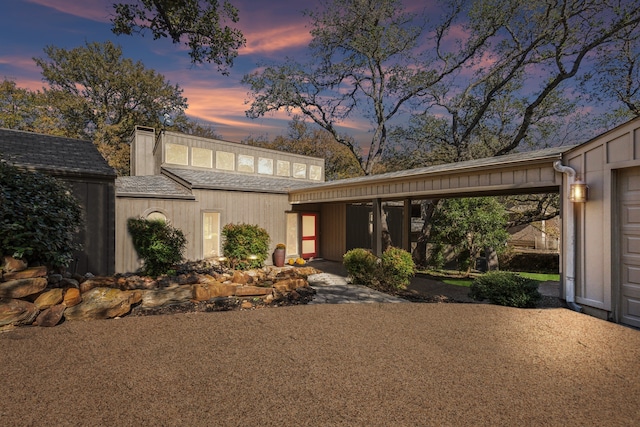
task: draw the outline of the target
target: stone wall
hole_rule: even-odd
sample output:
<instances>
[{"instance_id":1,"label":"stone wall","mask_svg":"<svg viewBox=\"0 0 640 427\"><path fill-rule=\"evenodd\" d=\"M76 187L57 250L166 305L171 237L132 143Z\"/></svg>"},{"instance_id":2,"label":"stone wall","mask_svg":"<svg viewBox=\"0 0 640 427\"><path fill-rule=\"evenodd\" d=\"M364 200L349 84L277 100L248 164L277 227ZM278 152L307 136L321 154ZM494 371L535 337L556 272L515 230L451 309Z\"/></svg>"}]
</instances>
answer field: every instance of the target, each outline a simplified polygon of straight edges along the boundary
<instances>
[{"instance_id":1,"label":"stone wall","mask_svg":"<svg viewBox=\"0 0 640 427\"><path fill-rule=\"evenodd\" d=\"M213 270L188 272L172 277L162 276L156 279L134 275L121 275L105 277L95 277L89 274L82 277L48 273L46 267L29 267L23 262L10 257L5 257L0 273L0 329L23 325L54 326L65 320L85 320L114 318L129 315L141 315L193 311L215 311L264 307L305 303L311 300L315 291L309 287L306 277L319 271L309 267L266 267L245 272L239 271L218 272Z\"/></svg>"}]
</instances>

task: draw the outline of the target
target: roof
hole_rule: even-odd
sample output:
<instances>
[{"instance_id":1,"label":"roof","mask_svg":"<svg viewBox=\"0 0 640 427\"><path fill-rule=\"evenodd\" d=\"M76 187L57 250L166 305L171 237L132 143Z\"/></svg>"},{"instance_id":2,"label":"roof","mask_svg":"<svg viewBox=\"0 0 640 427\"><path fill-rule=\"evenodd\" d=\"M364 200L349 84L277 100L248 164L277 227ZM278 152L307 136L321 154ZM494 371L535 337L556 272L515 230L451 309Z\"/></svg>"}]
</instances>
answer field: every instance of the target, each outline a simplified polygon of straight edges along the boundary
<instances>
[{"instance_id":1,"label":"roof","mask_svg":"<svg viewBox=\"0 0 640 427\"><path fill-rule=\"evenodd\" d=\"M164 167L163 172L182 183L186 186L193 189L202 189L221 190L287 194L289 190L303 188L315 185L317 183L291 178L283 178L270 176L250 175L238 173L224 172L220 172L175 168L168 168Z\"/></svg>"},{"instance_id":2,"label":"roof","mask_svg":"<svg viewBox=\"0 0 640 427\"><path fill-rule=\"evenodd\" d=\"M120 177L116 179L116 193L118 196L139 197L159 197L164 198L195 199L190 190L176 182L170 178L163 175L152 175L148 176L130 176Z\"/></svg>"},{"instance_id":3,"label":"roof","mask_svg":"<svg viewBox=\"0 0 640 427\"><path fill-rule=\"evenodd\" d=\"M352 178L313 184L307 188L312 189L316 188L339 187L362 183L385 182L395 179L401 179L434 174L460 173L466 170L477 169L503 168L512 165L524 163L532 163L538 161L544 161L552 159L560 159L563 153L575 147L571 146L546 148L541 150L478 159L454 163L443 164L426 167Z\"/></svg>"},{"instance_id":4,"label":"roof","mask_svg":"<svg viewBox=\"0 0 640 427\"><path fill-rule=\"evenodd\" d=\"M116 172L111 168L91 141L82 140L44 134L0 128L0 155L4 160L16 165L57 175L89 175L116 178Z\"/></svg>"}]
</instances>

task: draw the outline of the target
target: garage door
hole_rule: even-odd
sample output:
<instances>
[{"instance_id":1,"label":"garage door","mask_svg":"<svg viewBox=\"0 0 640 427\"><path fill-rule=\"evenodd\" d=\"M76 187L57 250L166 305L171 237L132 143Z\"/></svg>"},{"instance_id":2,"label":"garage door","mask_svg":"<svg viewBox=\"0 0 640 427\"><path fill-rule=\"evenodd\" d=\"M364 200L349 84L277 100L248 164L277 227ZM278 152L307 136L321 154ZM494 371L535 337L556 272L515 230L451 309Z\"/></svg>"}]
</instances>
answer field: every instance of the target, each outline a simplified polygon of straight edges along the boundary
<instances>
[{"instance_id":1,"label":"garage door","mask_svg":"<svg viewBox=\"0 0 640 427\"><path fill-rule=\"evenodd\" d=\"M621 226L620 234L621 238L621 255L620 322L631 326L640 327L640 168L631 168L623 171L619 176L619 188L618 194L620 198L619 207Z\"/></svg>"}]
</instances>

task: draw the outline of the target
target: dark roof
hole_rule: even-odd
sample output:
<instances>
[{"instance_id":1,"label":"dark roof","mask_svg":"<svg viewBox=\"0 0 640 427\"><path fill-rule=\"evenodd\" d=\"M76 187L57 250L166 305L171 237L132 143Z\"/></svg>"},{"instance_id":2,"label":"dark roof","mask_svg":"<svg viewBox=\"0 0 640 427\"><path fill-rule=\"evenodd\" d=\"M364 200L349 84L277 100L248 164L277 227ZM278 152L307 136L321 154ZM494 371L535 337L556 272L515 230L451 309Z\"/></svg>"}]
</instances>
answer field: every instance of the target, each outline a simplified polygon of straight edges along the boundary
<instances>
[{"instance_id":1,"label":"dark roof","mask_svg":"<svg viewBox=\"0 0 640 427\"><path fill-rule=\"evenodd\" d=\"M209 171L174 168L163 168L163 171L173 178L183 182L191 188L202 189L223 190L286 194L289 190L302 188L317 185L317 183L290 178L285 178L269 176L251 175L227 172L215 172Z\"/></svg>"},{"instance_id":2,"label":"dark roof","mask_svg":"<svg viewBox=\"0 0 640 427\"><path fill-rule=\"evenodd\" d=\"M6 161L16 165L57 175L88 175L115 178L117 174L108 164L91 141L82 140L0 128L0 156Z\"/></svg>"},{"instance_id":3,"label":"dark roof","mask_svg":"<svg viewBox=\"0 0 640 427\"><path fill-rule=\"evenodd\" d=\"M120 177L116 179L116 193L118 196L141 197L155 197L168 198L195 199L190 191L170 178L163 175L152 175L150 176L132 176Z\"/></svg>"}]
</instances>

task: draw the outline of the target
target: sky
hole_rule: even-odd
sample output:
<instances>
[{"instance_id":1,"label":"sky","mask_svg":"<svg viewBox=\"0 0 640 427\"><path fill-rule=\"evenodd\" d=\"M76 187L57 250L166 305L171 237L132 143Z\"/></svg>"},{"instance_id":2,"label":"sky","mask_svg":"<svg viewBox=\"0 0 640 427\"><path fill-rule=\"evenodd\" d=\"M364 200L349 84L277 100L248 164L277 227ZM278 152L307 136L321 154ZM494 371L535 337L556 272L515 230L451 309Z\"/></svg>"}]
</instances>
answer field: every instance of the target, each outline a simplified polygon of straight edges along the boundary
<instances>
[{"instance_id":1,"label":"sky","mask_svg":"<svg viewBox=\"0 0 640 427\"><path fill-rule=\"evenodd\" d=\"M305 51L310 39L307 18L302 15L303 8L313 8L317 1L268 0L233 0L233 4L239 9L240 20L237 25L247 40L246 46L240 50L228 77L217 72L215 65L191 65L186 47L166 40L153 40L152 35L116 36L111 31L112 0L2 0L3 10L0 16L0 77L15 81L19 87L35 90L43 87L40 71L32 57L45 57L43 50L48 44L67 49L84 46L86 42L103 42L109 40L122 47L124 57L137 61L163 75L170 83L179 85L188 101L187 115L198 121L213 125L215 131L226 140L239 142L249 137L265 136L271 138L286 133L290 118L284 113L271 114L260 119L248 119L245 115L249 98L249 87L240 84L243 75L255 70L260 62L280 62L286 57L295 57ZM368 124L355 121L348 124L353 135L364 134Z\"/></svg>"}]
</instances>

